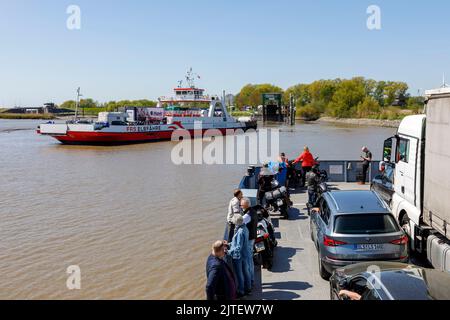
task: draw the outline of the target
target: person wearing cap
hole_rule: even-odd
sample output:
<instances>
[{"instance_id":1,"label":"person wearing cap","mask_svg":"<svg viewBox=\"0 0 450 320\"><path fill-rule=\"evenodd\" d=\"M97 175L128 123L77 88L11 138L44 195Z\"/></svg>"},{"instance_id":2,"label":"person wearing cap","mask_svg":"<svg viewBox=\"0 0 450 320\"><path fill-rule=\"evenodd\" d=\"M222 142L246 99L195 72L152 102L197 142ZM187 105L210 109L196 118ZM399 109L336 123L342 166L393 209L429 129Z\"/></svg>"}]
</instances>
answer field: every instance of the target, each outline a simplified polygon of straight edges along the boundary
<instances>
[{"instance_id":1,"label":"person wearing cap","mask_svg":"<svg viewBox=\"0 0 450 320\"><path fill-rule=\"evenodd\" d=\"M243 216L239 214L235 214L233 218L233 222L236 227L234 236L229 249L227 253L232 259L235 273L237 280L237 298L241 298L247 295L251 292L251 280L248 267L248 257L249 253L248 248L249 244L249 232L244 222Z\"/></svg>"},{"instance_id":2,"label":"person wearing cap","mask_svg":"<svg viewBox=\"0 0 450 320\"><path fill-rule=\"evenodd\" d=\"M224 260L226 253L224 252L228 242L219 240L214 243L212 247L212 254L208 257L206 265L206 275L207 279L206 288L206 296L207 300L236 300L236 286L233 272L226 262Z\"/></svg>"},{"instance_id":3,"label":"person wearing cap","mask_svg":"<svg viewBox=\"0 0 450 320\"><path fill-rule=\"evenodd\" d=\"M372 160L372 154L368 148L369 147L364 146L362 149L363 154L361 155L362 163L363 161L362 168L362 180L360 183L364 185L366 183L367 177L367 173L370 166L370 164Z\"/></svg>"},{"instance_id":4,"label":"person wearing cap","mask_svg":"<svg viewBox=\"0 0 450 320\"><path fill-rule=\"evenodd\" d=\"M306 174L309 172L316 163L316 162L313 156L310 151L308 146L305 146L304 151L293 163L294 166L297 162L302 162L302 172L303 170L302 179L302 184L305 185Z\"/></svg>"}]
</instances>

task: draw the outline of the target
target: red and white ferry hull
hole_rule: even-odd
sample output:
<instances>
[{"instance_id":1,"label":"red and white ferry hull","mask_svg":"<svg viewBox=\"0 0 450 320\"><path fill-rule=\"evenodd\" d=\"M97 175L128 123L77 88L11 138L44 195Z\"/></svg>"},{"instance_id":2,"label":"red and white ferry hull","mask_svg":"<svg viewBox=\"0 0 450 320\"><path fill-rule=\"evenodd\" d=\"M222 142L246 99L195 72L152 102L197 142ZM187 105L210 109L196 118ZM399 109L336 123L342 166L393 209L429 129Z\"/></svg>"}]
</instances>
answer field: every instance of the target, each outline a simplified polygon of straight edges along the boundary
<instances>
[{"instance_id":1,"label":"red and white ferry hull","mask_svg":"<svg viewBox=\"0 0 450 320\"><path fill-rule=\"evenodd\" d=\"M98 130L94 130L94 125L76 124L42 124L37 132L42 135L47 135L52 137L64 144L77 145L109 145L132 144L171 140L174 132L178 130L183 130L180 134L188 134L192 137L199 136L203 136L209 130L214 129L217 135L220 131L221 135L233 134L238 130L246 131L249 129L256 129L256 123L242 123L238 122L230 126L219 128L204 128L200 129L188 128L184 128L181 124L175 125L160 125L136 126L132 125L128 126L112 126Z\"/></svg>"}]
</instances>

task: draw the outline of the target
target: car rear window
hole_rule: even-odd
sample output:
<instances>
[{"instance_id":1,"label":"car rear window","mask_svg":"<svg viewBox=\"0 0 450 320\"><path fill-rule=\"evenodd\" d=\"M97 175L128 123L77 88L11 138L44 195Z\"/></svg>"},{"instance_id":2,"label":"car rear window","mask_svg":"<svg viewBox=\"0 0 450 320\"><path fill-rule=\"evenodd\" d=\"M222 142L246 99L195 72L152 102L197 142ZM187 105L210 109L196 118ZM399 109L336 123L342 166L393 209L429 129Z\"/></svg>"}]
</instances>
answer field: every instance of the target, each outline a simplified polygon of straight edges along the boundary
<instances>
[{"instance_id":1,"label":"car rear window","mask_svg":"<svg viewBox=\"0 0 450 320\"><path fill-rule=\"evenodd\" d=\"M378 234L398 232L399 228L394 219L391 215L387 214L365 214L361 215L345 215L337 216L335 220L335 233L344 234Z\"/></svg>"}]
</instances>

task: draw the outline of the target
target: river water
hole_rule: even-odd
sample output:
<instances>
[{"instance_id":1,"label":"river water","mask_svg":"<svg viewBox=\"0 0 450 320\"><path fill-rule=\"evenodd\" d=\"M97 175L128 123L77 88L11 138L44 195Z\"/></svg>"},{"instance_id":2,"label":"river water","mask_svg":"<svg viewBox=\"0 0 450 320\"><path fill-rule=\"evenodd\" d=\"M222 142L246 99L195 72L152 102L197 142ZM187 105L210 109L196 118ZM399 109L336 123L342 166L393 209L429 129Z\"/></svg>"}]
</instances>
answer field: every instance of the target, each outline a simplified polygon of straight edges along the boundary
<instances>
[{"instance_id":1,"label":"river water","mask_svg":"<svg viewBox=\"0 0 450 320\"><path fill-rule=\"evenodd\" d=\"M232 191L243 175L246 165L176 166L171 162L171 153L175 143L168 142L112 147L92 147L64 146L48 137L37 136L34 130L39 121L15 120L0 120L0 299L204 299L204 264L212 242L222 237L227 205ZM305 145L309 145L314 154L324 160L339 159L359 159L361 145L368 145L376 158L380 158L383 140L394 133L394 129L371 127L366 128L315 124L299 124L294 127L281 127L280 149L293 159ZM68 290L66 269L73 264L81 268L81 290Z\"/></svg>"}]
</instances>

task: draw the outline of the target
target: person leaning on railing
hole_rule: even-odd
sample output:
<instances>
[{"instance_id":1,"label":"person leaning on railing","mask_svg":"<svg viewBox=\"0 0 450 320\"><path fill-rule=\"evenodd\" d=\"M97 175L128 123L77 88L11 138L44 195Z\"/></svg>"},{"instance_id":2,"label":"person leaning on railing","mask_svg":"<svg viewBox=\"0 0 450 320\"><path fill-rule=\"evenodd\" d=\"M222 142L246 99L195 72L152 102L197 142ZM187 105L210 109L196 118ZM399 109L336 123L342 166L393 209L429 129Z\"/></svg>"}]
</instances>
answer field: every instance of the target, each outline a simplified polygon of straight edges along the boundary
<instances>
[{"instance_id":1,"label":"person leaning on railing","mask_svg":"<svg viewBox=\"0 0 450 320\"><path fill-rule=\"evenodd\" d=\"M299 162L303 163L302 164L302 172L303 170L302 179L302 185L305 185L306 174L309 172L316 163L316 162L313 156L310 151L308 146L305 146L304 151L293 163L293 165L294 165Z\"/></svg>"},{"instance_id":2,"label":"person leaning on railing","mask_svg":"<svg viewBox=\"0 0 450 320\"><path fill-rule=\"evenodd\" d=\"M236 300L236 286L233 272L224 259L226 255L226 248L229 244L225 241L221 241L219 240L214 243L212 247L212 254L207 258L206 269L207 282L206 287L206 294L207 300Z\"/></svg>"}]
</instances>

